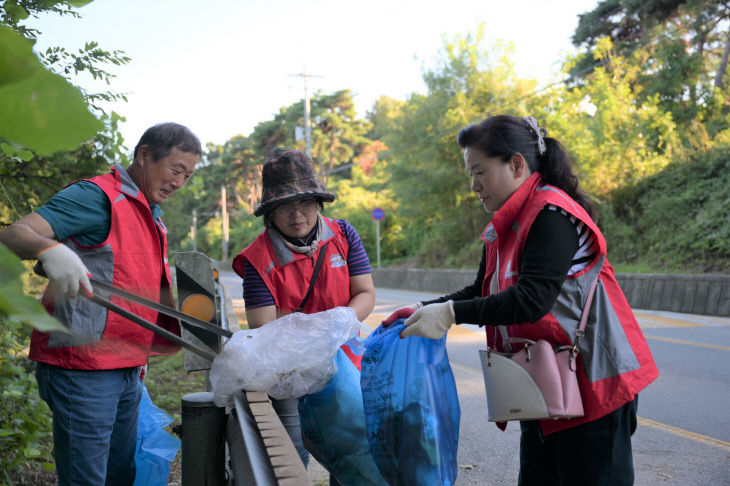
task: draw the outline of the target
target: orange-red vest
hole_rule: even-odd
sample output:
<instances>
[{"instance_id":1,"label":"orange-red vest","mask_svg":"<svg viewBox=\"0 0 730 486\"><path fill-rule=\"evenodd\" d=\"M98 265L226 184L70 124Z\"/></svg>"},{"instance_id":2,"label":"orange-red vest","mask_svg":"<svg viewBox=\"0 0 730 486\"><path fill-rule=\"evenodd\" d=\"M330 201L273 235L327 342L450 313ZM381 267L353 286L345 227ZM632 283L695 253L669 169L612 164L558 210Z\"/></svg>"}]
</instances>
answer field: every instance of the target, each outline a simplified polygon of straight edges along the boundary
<instances>
[{"instance_id":1,"label":"orange-red vest","mask_svg":"<svg viewBox=\"0 0 730 486\"><path fill-rule=\"evenodd\" d=\"M154 301L172 305L171 281L167 256L166 237L167 229L159 219L155 222L145 197L122 167L115 166L110 173L88 180L102 189L110 201L111 211L111 223L109 235L105 241L93 246L81 245L72 238L63 242L78 254L94 278ZM56 297L48 287L41 301L49 312L69 327L71 333L33 331L29 359L69 369L98 370L139 366L145 364L150 354L172 354L178 351L179 347L111 311L82 297L71 299ZM179 325L176 320L160 315L158 320L158 312L112 295L111 301L143 318L179 335ZM99 296L109 297L100 291Z\"/></svg>"},{"instance_id":2,"label":"orange-red vest","mask_svg":"<svg viewBox=\"0 0 730 486\"><path fill-rule=\"evenodd\" d=\"M337 221L325 217L318 250L311 257L304 254L295 252L287 247L278 232L266 230L234 258L232 266L235 272L242 277L245 259L249 261L261 277L274 299L278 317L291 313L298 308L305 296L311 281L315 264L320 254L322 246L327 242L324 258L312 292L302 311L309 314L323 311L342 306L347 306L351 299L347 259L349 247L346 237ZM346 345L343 349L359 368L359 356L354 357Z\"/></svg>"},{"instance_id":3,"label":"orange-red vest","mask_svg":"<svg viewBox=\"0 0 730 486\"><path fill-rule=\"evenodd\" d=\"M605 238L585 210L564 192L552 186L542 184L541 174L533 173L497 212L487 226L482 236L486 243L486 271L482 289L483 296L505 289L517 282L526 239L530 229L539 212L548 204L561 208L587 225L593 233L597 247L594 258L585 269L567 278L551 311L537 322L495 327L486 325L488 345L502 349L503 336L527 338L533 340L543 339L553 344L573 344L588 290L597 275L598 283L584 336L580 342L578 377L585 413L583 418L564 420L547 420L540 422L543 433L548 434L600 418L628 402L659 375L647 343L628 303L615 278L613 270L607 259ZM491 289L493 273L497 272L498 289Z\"/></svg>"},{"instance_id":4,"label":"orange-red vest","mask_svg":"<svg viewBox=\"0 0 730 486\"><path fill-rule=\"evenodd\" d=\"M290 313L300 305L308 289L316 262L324 243L328 242L323 261L312 292L302 311L306 313L315 313L347 305L351 298L349 288L349 270L346 262L349 248L346 238L337 221L329 218L323 218L325 222L318 249L312 256L294 252L285 245L283 239L277 232L267 230L262 233L233 260L233 270L243 277L243 268L244 260L248 260L260 275L274 299L279 317Z\"/></svg>"}]
</instances>

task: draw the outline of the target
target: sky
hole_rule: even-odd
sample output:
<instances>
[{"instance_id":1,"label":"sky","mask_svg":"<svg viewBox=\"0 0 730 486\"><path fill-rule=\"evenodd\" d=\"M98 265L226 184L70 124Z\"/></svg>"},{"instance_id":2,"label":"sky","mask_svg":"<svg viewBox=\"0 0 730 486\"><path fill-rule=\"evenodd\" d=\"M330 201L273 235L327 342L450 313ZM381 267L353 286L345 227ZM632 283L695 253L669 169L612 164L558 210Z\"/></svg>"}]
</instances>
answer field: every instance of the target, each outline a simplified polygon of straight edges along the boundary
<instances>
[{"instance_id":1,"label":"sky","mask_svg":"<svg viewBox=\"0 0 730 486\"><path fill-rule=\"evenodd\" d=\"M304 98L304 79L298 74L309 73L309 93L351 89L359 116L364 117L380 95L403 100L413 93L424 93L423 72L436 66L445 40L472 33L483 23L486 47L492 42L507 41L513 44L515 66L518 76L536 78L541 86L557 79L562 59L576 51L570 41L580 14L592 10L599 0L556 0L549 2L534 0L359 0L97 0L79 9L80 19L47 15L27 23L41 31L36 50L58 45L74 50L93 40L106 50L122 50L132 59L128 65L108 67L116 76L108 87L82 76L75 82L93 91L95 87L126 93L129 101L104 106L128 119L120 126L127 147L133 147L146 128L161 121L176 121L189 127L203 141L221 144L236 135L249 135L258 123L272 119L279 110Z\"/></svg>"}]
</instances>

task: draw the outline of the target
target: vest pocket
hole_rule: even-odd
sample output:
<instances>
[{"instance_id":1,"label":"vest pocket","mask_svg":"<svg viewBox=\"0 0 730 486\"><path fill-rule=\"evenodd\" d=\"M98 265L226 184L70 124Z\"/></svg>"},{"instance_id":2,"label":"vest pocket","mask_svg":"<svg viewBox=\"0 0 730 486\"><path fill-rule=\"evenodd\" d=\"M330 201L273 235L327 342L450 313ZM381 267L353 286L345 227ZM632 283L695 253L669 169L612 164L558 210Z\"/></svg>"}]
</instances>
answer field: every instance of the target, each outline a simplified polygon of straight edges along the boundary
<instances>
[{"instance_id":1,"label":"vest pocket","mask_svg":"<svg viewBox=\"0 0 730 486\"><path fill-rule=\"evenodd\" d=\"M70 332L50 331L49 336L48 347L53 348L93 344L101 341L107 323L107 309L83 297L72 299L56 298L54 305L54 317L67 326Z\"/></svg>"}]
</instances>

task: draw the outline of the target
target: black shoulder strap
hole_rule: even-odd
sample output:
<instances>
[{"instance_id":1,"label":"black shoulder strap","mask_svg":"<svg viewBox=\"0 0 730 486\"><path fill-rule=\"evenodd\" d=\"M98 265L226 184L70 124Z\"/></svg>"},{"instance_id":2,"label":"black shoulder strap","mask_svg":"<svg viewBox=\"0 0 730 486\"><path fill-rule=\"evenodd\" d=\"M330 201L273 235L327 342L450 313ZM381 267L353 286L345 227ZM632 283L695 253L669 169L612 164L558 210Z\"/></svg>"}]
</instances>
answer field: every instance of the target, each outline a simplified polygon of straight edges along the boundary
<instances>
[{"instance_id":1,"label":"black shoulder strap","mask_svg":"<svg viewBox=\"0 0 730 486\"><path fill-rule=\"evenodd\" d=\"M306 294L302 302L294 312L301 312L312 292L320 269L324 258L326 246L330 242L326 242L320 249L320 253L317 259L310 284Z\"/></svg>"}]
</instances>

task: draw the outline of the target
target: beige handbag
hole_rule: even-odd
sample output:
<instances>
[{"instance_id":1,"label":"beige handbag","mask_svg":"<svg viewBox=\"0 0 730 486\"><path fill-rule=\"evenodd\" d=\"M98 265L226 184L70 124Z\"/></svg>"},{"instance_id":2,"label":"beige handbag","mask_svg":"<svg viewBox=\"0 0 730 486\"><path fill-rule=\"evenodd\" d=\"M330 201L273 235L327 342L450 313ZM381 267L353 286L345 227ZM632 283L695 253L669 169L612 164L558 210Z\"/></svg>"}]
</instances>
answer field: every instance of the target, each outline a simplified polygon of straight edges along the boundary
<instances>
[{"instance_id":1,"label":"beige handbag","mask_svg":"<svg viewBox=\"0 0 730 486\"><path fill-rule=\"evenodd\" d=\"M598 280L597 276L589 291L576 334L574 344L554 347L545 340L533 341L525 339L513 338L505 340L505 344L525 344L521 350L513 353L498 352L490 348L479 351L484 376L488 406L488 420L495 422L515 420L531 420L582 417L584 413L576 372L579 339L583 336Z\"/></svg>"}]
</instances>

